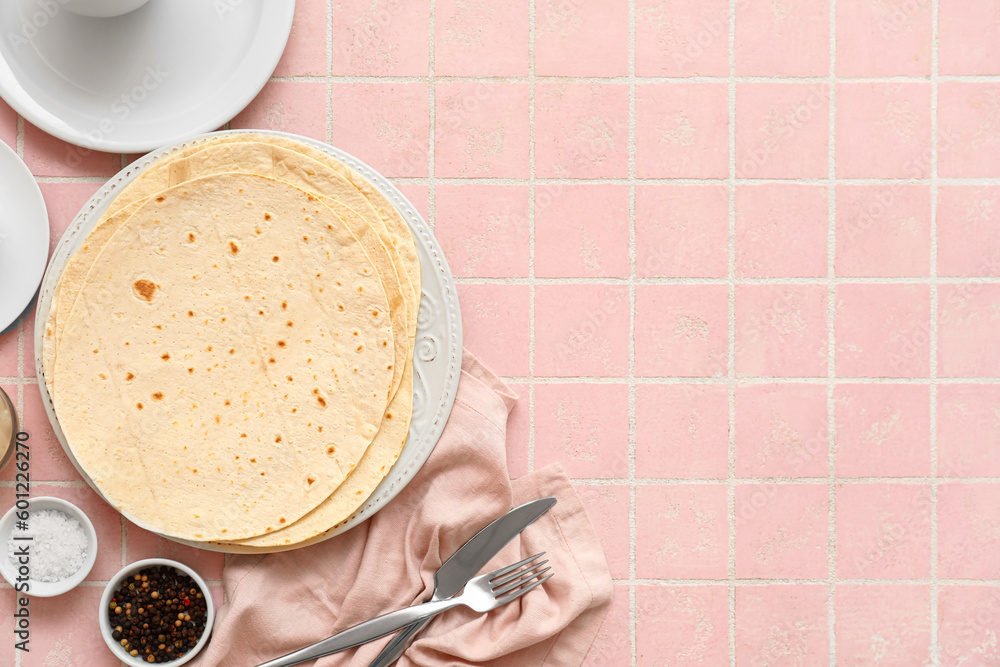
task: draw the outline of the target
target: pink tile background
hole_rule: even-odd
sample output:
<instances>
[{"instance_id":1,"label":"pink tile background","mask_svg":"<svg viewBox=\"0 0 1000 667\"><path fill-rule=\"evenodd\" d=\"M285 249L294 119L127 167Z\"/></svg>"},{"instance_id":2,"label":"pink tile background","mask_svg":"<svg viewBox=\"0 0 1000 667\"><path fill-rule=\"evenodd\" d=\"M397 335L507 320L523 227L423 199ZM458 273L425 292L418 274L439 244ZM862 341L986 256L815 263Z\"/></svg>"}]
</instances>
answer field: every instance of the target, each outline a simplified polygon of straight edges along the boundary
<instances>
[{"instance_id":1,"label":"pink tile background","mask_svg":"<svg viewBox=\"0 0 1000 667\"><path fill-rule=\"evenodd\" d=\"M515 0L503 4L485 0L298 0L292 36L274 78L231 126L279 129L319 138L352 152L392 178L432 225L459 283L466 345L522 396L509 421L508 466L512 478L556 461L570 473L607 554L616 598L585 664L595 667L682 665L993 665L1000 659L1000 508L1000 59L997 0L734 0ZM19 665L104 665L105 650L83 629L102 580L124 561L161 553L188 560L217 582L224 559L164 542L118 518L86 489L59 448L41 406L33 364L33 320L0 339L0 385L10 390L34 443L37 490L78 500L97 520L105 548L88 584L70 596L38 604L34 652ZM47 136L0 103L0 139L16 148L39 179L50 215L53 247L84 201L129 158L81 150ZM0 476L0 497L10 498L12 469ZM0 584L0 607L10 609L12 590ZM0 664L18 664L4 642Z\"/></svg>"}]
</instances>

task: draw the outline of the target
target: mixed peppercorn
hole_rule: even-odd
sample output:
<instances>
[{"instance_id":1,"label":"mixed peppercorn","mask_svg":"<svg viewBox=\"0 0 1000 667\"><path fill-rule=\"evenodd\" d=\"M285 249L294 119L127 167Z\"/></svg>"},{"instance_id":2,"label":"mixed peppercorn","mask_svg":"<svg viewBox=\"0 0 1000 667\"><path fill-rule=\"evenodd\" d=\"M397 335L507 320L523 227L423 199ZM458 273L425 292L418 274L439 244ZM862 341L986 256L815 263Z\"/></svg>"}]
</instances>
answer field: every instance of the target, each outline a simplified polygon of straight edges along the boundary
<instances>
[{"instance_id":1,"label":"mixed peppercorn","mask_svg":"<svg viewBox=\"0 0 1000 667\"><path fill-rule=\"evenodd\" d=\"M109 613L112 636L130 655L152 663L162 663L179 659L195 646L205 630L207 613L207 602L203 593L191 577L171 567L159 566L144 569L123 580L111 599Z\"/></svg>"}]
</instances>

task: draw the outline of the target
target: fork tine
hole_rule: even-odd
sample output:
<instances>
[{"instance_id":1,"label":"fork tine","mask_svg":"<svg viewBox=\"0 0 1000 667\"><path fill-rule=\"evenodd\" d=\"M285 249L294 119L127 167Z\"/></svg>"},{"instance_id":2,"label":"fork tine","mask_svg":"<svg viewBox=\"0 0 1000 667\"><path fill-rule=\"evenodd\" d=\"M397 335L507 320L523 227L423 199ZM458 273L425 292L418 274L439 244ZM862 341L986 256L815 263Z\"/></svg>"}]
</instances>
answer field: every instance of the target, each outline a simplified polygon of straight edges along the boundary
<instances>
[{"instance_id":1,"label":"fork tine","mask_svg":"<svg viewBox=\"0 0 1000 667\"><path fill-rule=\"evenodd\" d=\"M496 601L496 606L502 606L525 594L531 590L542 584L555 575L553 573L527 586Z\"/></svg>"},{"instance_id":2,"label":"fork tine","mask_svg":"<svg viewBox=\"0 0 1000 667\"><path fill-rule=\"evenodd\" d=\"M552 567L547 567L539 571L530 573L516 581L502 588L493 590L495 597L501 596L526 584L539 577L549 571Z\"/></svg>"},{"instance_id":3,"label":"fork tine","mask_svg":"<svg viewBox=\"0 0 1000 667\"><path fill-rule=\"evenodd\" d=\"M550 561L546 559L526 569L517 571L502 578L494 579L490 582L494 591L498 588L514 580L522 577L527 573L538 569Z\"/></svg>"},{"instance_id":4,"label":"fork tine","mask_svg":"<svg viewBox=\"0 0 1000 667\"><path fill-rule=\"evenodd\" d=\"M545 554L545 552L540 552L540 553L508 566L501 568L490 573L489 579L491 582L497 578L513 571L532 561L536 560Z\"/></svg>"}]
</instances>

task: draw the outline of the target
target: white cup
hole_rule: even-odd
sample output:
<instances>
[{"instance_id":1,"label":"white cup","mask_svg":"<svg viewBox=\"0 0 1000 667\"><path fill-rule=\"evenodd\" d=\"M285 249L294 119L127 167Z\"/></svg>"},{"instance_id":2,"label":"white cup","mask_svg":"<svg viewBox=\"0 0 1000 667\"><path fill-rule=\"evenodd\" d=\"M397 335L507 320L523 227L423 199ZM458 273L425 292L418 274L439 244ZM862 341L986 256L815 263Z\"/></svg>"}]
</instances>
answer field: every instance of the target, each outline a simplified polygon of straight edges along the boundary
<instances>
[{"instance_id":1,"label":"white cup","mask_svg":"<svg viewBox=\"0 0 1000 667\"><path fill-rule=\"evenodd\" d=\"M149 0L59 0L66 10L76 14L92 17L114 17L130 12L146 4Z\"/></svg>"}]
</instances>

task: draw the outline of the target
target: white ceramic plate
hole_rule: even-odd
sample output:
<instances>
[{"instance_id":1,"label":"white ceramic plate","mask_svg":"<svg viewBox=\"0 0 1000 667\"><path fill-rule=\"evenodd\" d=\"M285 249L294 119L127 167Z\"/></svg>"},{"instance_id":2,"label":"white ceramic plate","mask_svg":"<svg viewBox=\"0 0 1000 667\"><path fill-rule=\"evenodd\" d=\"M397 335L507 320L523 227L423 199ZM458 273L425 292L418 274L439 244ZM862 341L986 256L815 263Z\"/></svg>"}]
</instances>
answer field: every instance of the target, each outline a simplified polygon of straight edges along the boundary
<instances>
[{"instance_id":1,"label":"white ceramic plate","mask_svg":"<svg viewBox=\"0 0 1000 667\"><path fill-rule=\"evenodd\" d=\"M261 90L279 61L291 28L295 0L152 0L136 11L114 18L89 18L66 11L58 0L2 0L0 10L0 96L34 125L65 141L91 149L123 153L144 153L221 127L243 109Z\"/></svg>"},{"instance_id":2,"label":"white ceramic plate","mask_svg":"<svg viewBox=\"0 0 1000 667\"><path fill-rule=\"evenodd\" d=\"M24 163L5 143L0 142L0 332L4 331L19 318L34 297L45 268L49 245L48 217L44 201L34 178Z\"/></svg>"},{"instance_id":3,"label":"white ceramic plate","mask_svg":"<svg viewBox=\"0 0 1000 667\"><path fill-rule=\"evenodd\" d=\"M114 177L83 207L58 244L42 283L36 313L36 322L47 321L55 288L68 260L100 218L115 194L163 156L223 136L252 132L282 136L300 141L320 150L348 165L367 179L394 204L411 228L420 257L423 288L414 355L413 414L408 438L397 461L386 477L362 506L334 531L291 547L299 548L340 534L368 518L398 494L414 476L429 456L440 436L451 412L460 379L462 355L462 330L457 293L453 277L440 247L426 223L400 191L376 171L353 156L318 141L290 134L252 130L213 133L151 154L137 161ZM67 455L82 476L100 496L100 491L75 459L58 424L45 380L39 383L44 406L55 433ZM35 332L36 369L39 377L44 379L42 356L44 326L37 326ZM237 553L248 550L175 540L200 548ZM126 515L131 520L149 530L156 531ZM270 551L283 551L289 547L276 547Z\"/></svg>"}]
</instances>

